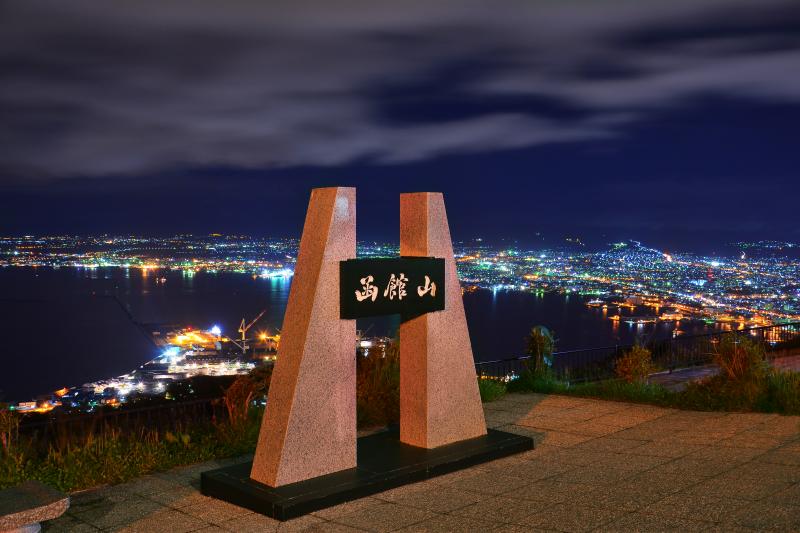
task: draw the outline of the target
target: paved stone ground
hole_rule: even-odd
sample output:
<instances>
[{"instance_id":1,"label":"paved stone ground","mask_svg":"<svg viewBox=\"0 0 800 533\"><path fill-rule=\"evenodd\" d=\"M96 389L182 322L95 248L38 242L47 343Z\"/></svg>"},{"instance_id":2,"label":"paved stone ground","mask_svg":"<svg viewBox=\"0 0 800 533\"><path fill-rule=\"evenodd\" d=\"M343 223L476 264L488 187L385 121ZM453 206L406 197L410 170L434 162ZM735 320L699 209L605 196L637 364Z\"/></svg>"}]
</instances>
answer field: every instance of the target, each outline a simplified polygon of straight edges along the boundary
<instances>
[{"instance_id":1,"label":"paved stone ground","mask_svg":"<svg viewBox=\"0 0 800 533\"><path fill-rule=\"evenodd\" d=\"M231 462L212 462L145 477L126 484L77 494L67 515L46 525L46 530L78 532L95 530L156 532L221 531L496 531L505 532L542 531L742 531L765 530L800 531L800 418L773 415L688 412L630 404L534 394L510 395L484 406L489 426L533 436L538 444L535 450L330 508L296 520L282 523L198 494L199 472Z\"/></svg>"},{"instance_id":2,"label":"paved stone ground","mask_svg":"<svg viewBox=\"0 0 800 533\"><path fill-rule=\"evenodd\" d=\"M698 381L716 375L719 371L719 367L712 365L707 365L675 370L672 372L660 372L655 374L651 374L648 378L648 382L652 384L658 384L672 391L680 391L685 389L689 382Z\"/></svg>"}]
</instances>

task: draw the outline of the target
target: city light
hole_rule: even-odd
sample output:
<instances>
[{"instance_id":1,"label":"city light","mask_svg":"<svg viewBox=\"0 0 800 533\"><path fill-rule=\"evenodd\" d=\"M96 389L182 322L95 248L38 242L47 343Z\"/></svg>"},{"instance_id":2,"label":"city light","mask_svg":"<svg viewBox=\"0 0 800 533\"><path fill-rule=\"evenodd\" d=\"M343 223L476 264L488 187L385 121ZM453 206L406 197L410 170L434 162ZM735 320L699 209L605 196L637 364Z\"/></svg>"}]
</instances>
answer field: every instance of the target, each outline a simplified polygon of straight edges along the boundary
<instances>
[{"instance_id":1,"label":"city light","mask_svg":"<svg viewBox=\"0 0 800 533\"><path fill-rule=\"evenodd\" d=\"M745 328L800 320L800 263L782 252L794 248L792 243L767 241L734 243L728 256L709 257L694 253L657 250L634 240L588 251L579 239L573 238L561 246L533 248L503 246L497 249L477 239L456 245L456 267L464 294L487 289L496 301L502 291L526 292L539 298L546 293L559 293L598 309L598 315L616 328L629 327L641 331L660 322L669 323L674 336L680 335L679 325L694 322L697 329L712 327ZM290 282L299 243L296 239L264 239L184 236L163 238L127 237L28 237L0 237L0 266L76 268L86 276L99 276L99 268L138 268L151 274L142 283L192 286L193 276L205 273L246 274L254 278ZM51 410L59 403L89 409L101 405L117 406L141 395L164 395L167 383L201 375L219 376L243 374L256 365L275 362L280 335L261 330L245 341L225 337L219 324L213 324L207 331L186 326L165 331L156 338L161 355L128 374L55 391L50 402L21 402L18 410ZM386 257L400 254L397 244L373 243L358 245L358 256ZM372 339L362 339L356 349L373 351ZM161 250L157 257L150 251Z\"/></svg>"}]
</instances>

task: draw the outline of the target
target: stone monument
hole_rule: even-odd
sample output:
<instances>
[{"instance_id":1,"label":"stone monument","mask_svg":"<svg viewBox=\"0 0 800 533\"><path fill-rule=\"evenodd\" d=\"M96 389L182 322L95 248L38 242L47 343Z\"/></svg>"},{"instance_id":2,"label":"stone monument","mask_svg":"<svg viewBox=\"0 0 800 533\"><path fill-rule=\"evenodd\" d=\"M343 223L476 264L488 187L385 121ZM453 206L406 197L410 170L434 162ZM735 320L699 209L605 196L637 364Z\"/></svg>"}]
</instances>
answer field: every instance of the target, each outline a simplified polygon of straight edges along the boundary
<instances>
[{"instance_id":1,"label":"stone monument","mask_svg":"<svg viewBox=\"0 0 800 533\"><path fill-rule=\"evenodd\" d=\"M446 303L443 311L425 314L400 323L400 440L404 443L425 448L433 448L486 434L486 426L478 389L472 352L443 197L441 193L422 192L402 194L400 198L400 253L402 257L429 256L444 258Z\"/></svg>"},{"instance_id":2,"label":"stone monument","mask_svg":"<svg viewBox=\"0 0 800 533\"><path fill-rule=\"evenodd\" d=\"M266 408L253 461L202 473L201 492L282 520L343 502L533 448L533 439L486 428L442 193L410 193L401 195L400 258L356 259L355 188L335 187L312 190ZM356 439L356 318L398 313L400 317L400 427Z\"/></svg>"},{"instance_id":3,"label":"stone monument","mask_svg":"<svg viewBox=\"0 0 800 533\"><path fill-rule=\"evenodd\" d=\"M337 187L313 189L307 212L294 275L284 319L278 360L271 379L268 402L251 471L251 479L274 487L356 467L356 363L353 353L356 336L356 320L342 320L339 316L339 262L356 257L356 197L354 188Z\"/></svg>"}]
</instances>

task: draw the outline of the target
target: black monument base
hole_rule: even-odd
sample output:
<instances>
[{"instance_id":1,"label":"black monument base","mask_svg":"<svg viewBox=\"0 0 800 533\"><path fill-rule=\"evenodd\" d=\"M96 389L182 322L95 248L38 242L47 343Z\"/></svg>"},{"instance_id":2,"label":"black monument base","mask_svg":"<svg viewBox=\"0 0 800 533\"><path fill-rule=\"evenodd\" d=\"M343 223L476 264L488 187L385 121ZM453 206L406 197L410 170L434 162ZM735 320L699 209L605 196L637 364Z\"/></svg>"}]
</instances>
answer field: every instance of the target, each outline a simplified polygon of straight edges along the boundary
<instances>
[{"instance_id":1,"label":"black monument base","mask_svg":"<svg viewBox=\"0 0 800 533\"><path fill-rule=\"evenodd\" d=\"M280 520L286 520L328 507L406 484L419 481L534 448L530 437L489 429L487 435L432 449L424 449L400 443L397 429L360 438L357 443L357 468L275 488L251 480L249 476L252 463L248 462L201 473L201 489L202 493Z\"/></svg>"}]
</instances>

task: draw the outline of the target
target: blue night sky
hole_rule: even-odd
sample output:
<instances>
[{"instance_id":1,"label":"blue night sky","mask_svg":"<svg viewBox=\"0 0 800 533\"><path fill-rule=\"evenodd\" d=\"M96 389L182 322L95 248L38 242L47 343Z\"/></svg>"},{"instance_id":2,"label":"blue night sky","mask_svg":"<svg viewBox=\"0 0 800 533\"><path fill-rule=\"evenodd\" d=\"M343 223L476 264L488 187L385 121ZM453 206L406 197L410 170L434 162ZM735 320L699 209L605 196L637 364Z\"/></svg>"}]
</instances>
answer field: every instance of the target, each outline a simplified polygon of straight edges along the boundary
<instances>
[{"instance_id":1,"label":"blue night sky","mask_svg":"<svg viewBox=\"0 0 800 533\"><path fill-rule=\"evenodd\" d=\"M0 5L0 234L224 232L266 236L298 236L311 186L354 185L359 188L359 230L361 238L396 238L399 191L438 190L445 192L454 237L538 241L537 232L554 240L573 235L598 243L632 237L675 249L701 247L742 239L800 239L798 216L800 151L800 7L796 1L701 0L665 2L638 1L404 2L394 5L370 2L302 2L270 7L263 3L192 1L112 2L19 0Z\"/></svg>"}]
</instances>

